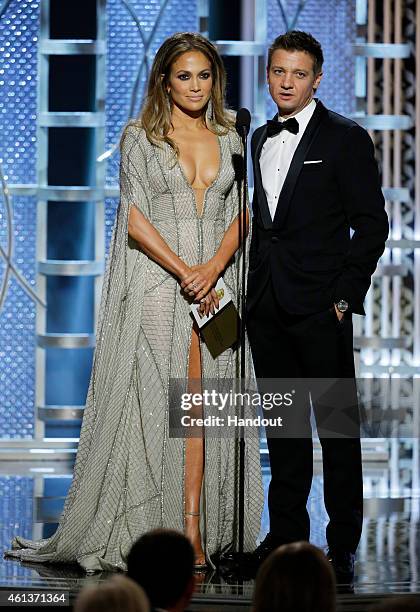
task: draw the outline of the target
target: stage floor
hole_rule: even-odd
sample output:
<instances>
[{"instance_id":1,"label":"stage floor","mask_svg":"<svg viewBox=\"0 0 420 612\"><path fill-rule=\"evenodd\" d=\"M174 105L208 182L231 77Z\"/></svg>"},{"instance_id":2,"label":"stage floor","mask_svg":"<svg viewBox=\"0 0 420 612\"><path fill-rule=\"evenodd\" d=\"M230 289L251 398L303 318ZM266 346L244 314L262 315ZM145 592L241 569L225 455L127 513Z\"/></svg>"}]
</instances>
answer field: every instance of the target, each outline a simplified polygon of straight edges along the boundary
<instances>
[{"instance_id":1,"label":"stage floor","mask_svg":"<svg viewBox=\"0 0 420 612\"><path fill-rule=\"evenodd\" d=\"M340 607L350 610L361 610L377 599L394 594L420 594L420 493L417 486L418 480L410 471L410 465L401 458L397 467L399 479L392 478L389 462L364 462L365 515L362 539L357 554L354 594L339 593ZM46 537L54 532L71 479L72 464L61 461L25 462L1 461L0 465L1 535L2 550L8 548L12 537L17 534L32 538ZM83 584L105 580L108 574L85 575L77 566L25 565L16 560L2 558L0 568L0 592L14 589L55 589L68 591L72 602ZM227 581L216 571L197 575L197 591L189 610L228 609L248 609L252 599L253 581ZM322 471L320 463L316 461L314 479L308 506L311 517L311 542L325 548L325 527L327 518L322 498ZM265 507L260 538L268 529L268 515ZM269 481L269 469L263 467L265 490ZM162 584L165 580L165 571L171 571L162 566Z\"/></svg>"}]
</instances>

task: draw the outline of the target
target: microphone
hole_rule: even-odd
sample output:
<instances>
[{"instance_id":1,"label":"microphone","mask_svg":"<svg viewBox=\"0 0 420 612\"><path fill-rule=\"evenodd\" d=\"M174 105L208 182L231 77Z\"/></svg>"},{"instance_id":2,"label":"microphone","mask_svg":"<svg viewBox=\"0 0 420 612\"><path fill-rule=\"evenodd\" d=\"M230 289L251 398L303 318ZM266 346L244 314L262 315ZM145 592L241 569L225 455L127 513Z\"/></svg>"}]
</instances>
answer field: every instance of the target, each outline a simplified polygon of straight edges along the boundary
<instances>
[{"instance_id":1,"label":"microphone","mask_svg":"<svg viewBox=\"0 0 420 612\"><path fill-rule=\"evenodd\" d=\"M246 108L242 108L238 110L236 117L236 129L239 134L245 139L248 134L250 129L251 117L250 111Z\"/></svg>"}]
</instances>

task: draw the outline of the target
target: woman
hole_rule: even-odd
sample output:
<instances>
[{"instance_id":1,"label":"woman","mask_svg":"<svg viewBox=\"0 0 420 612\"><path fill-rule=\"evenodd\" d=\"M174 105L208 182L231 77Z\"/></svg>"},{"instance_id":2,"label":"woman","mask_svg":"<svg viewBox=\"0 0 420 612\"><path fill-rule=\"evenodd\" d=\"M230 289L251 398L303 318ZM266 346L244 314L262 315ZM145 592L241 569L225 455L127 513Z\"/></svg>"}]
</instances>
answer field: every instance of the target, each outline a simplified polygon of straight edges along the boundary
<instances>
[{"instance_id":1,"label":"woman","mask_svg":"<svg viewBox=\"0 0 420 612\"><path fill-rule=\"evenodd\" d=\"M321 550L307 542L298 542L281 546L273 551L262 564L257 573L253 599L253 612L294 612L298 610L302 612L335 612L336 606L336 584L334 572L330 562Z\"/></svg>"},{"instance_id":2,"label":"woman","mask_svg":"<svg viewBox=\"0 0 420 612\"><path fill-rule=\"evenodd\" d=\"M140 535L159 526L183 530L193 542L197 567L214 564L210 557L235 544L237 510L236 506L237 440L211 436L204 429L200 438L171 438L168 429L168 394L170 379L183 379L189 392L199 392L202 380L212 379L226 385L239 374L239 350L231 348L213 360L191 320L190 301L197 301L203 312L215 311L219 302L213 286L222 275L235 303L239 299L238 207L242 183L233 166L241 154L240 141L223 104L225 84L224 66L214 46L199 34L179 33L166 40L155 56L141 118L127 126L121 142L120 200L103 288L93 368L72 484L57 533L47 540L36 543L16 537L11 555L33 561L76 561L88 571L126 568L125 560L131 545ZM245 551L252 549L259 531L262 500L258 437L253 433L246 443Z\"/></svg>"},{"instance_id":3,"label":"woman","mask_svg":"<svg viewBox=\"0 0 420 612\"><path fill-rule=\"evenodd\" d=\"M128 577L121 575L113 575L112 577L98 584L86 585L80 592L77 597L74 608L74 612L150 612L151 608L147 597L141 586Z\"/></svg>"}]
</instances>

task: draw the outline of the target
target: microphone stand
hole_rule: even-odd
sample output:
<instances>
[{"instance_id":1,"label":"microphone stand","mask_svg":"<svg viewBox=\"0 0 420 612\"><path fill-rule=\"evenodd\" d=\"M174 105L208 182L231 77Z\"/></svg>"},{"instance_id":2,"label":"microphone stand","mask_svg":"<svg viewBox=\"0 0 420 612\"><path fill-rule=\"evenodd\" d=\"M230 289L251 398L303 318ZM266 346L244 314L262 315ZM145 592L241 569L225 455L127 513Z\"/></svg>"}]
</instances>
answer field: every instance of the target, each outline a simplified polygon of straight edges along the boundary
<instances>
[{"instance_id":1,"label":"microphone stand","mask_svg":"<svg viewBox=\"0 0 420 612\"><path fill-rule=\"evenodd\" d=\"M245 381L245 317L246 257L246 212L247 208L246 204L247 186L247 138L249 127L242 125L240 127L240 134L243 145L243 183L242 196L239 203L239 243L242 250L242 265L240 282L241 284L241 297L239 306L240 320L240 388L241 398L244 391ZM239 527L238 532L238 552L242 555L244 546L244 501L245 461L245 439L243 431L239 439L239 488L238 493L239 497L238 514ZM244 417L244 406L241 400L240 414L241 422Z\"/></svg>"}]
</instances>

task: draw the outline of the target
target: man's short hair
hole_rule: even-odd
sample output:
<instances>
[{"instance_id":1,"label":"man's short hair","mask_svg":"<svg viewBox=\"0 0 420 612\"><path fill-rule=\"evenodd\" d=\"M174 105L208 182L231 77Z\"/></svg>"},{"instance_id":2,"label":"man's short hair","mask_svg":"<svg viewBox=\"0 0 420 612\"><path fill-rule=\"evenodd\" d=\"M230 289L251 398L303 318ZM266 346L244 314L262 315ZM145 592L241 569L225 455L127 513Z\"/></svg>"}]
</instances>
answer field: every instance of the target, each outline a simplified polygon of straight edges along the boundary
<instances>
[{"instance_id":1,"label":"man's short hair","mask_svg":"<svg viewBox=\"0 0 420 612\"><path fill-rule=\"evenodd\" d=\"M127 557L127 575L134 580L144 589L153 607L165 608L173 606L180 600L193 576L194 562L194 551L190 542L182 533L168 529L156 529L143 535L134 543Z\"/></svg>"},{"instance_id":2,"label":"man's short hair","mask_svg":"<svg viewBox=\"0 0 420 612\"><path fill-rule=\"evenodd\" d=\"M314 74L317 75L321 72L324 60L321 44L310 34L306 32L295 30L291 30L277 37L269 47L267 65L270 69L273 54L277 49L281 49L289 51L302 51L307 53L312 57Z\"/></svg>"}]
</instances>

